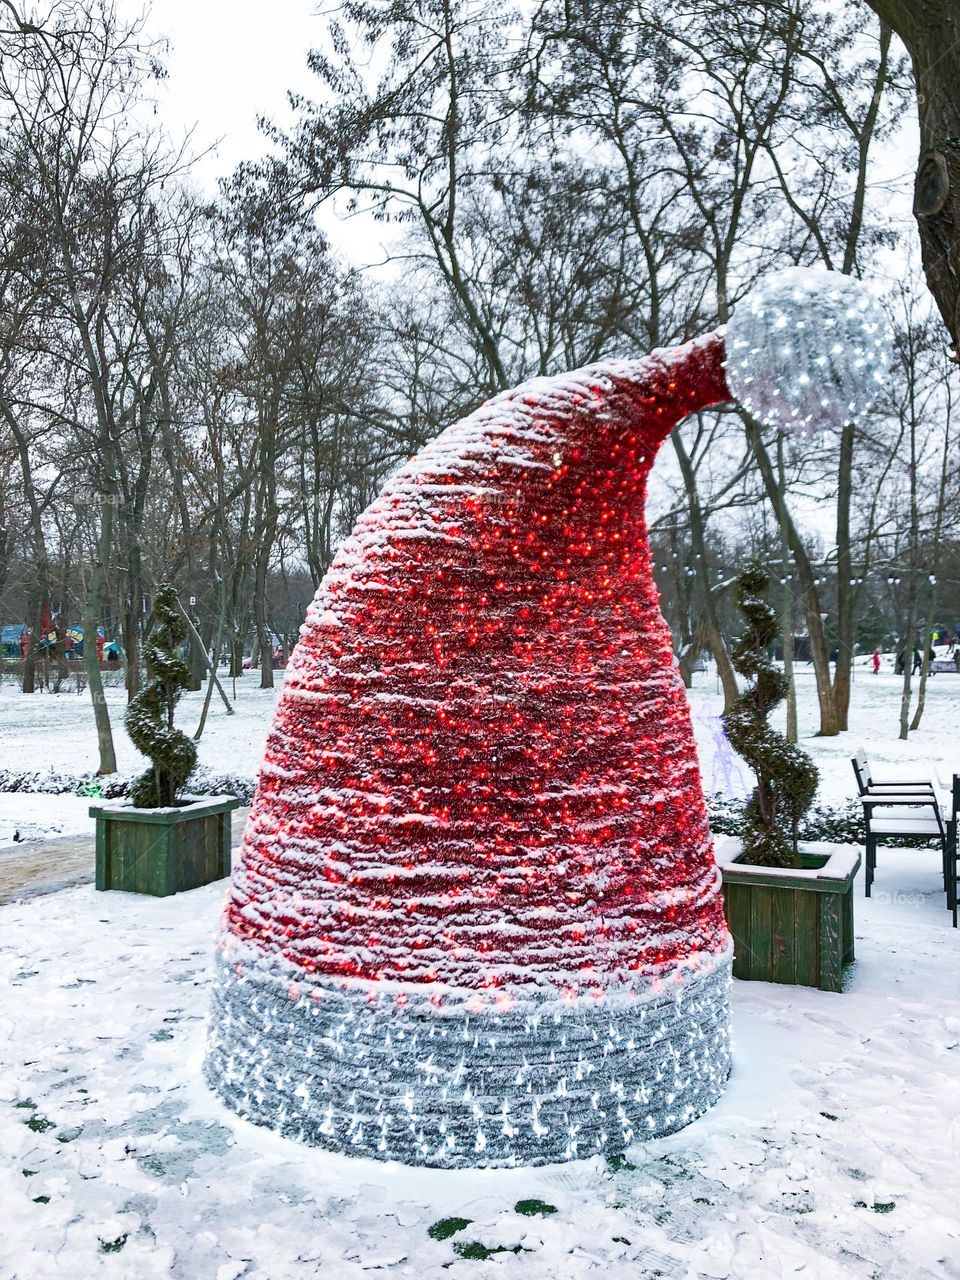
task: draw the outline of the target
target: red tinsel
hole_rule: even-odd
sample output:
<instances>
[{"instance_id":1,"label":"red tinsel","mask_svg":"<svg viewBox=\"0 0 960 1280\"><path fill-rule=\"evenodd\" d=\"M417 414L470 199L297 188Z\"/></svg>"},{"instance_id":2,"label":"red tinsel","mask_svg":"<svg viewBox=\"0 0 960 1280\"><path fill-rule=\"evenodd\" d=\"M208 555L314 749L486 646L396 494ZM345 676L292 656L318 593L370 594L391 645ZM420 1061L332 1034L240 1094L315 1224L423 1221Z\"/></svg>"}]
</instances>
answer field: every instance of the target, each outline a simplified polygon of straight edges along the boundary
<instances>
[{"instance_id":1,"label":"red tinsel","mask_svg":"<svg viewBox=\"0 0 960 1280\"><path fill-rule=\"evenodd\" d=\"M690 412L730 399L722 370L723 342L716 336L642 361L615 361L508 392L447 431L396 476L363 516L317 592L284 683L225 920L226 931L284 956L308 974L438 985L491 991L505 1002L533 985L584 996L665 968L684 957L722 950L727 942L689 713L653 582L644 513L646 479L659 447L676 423Z\"/></svg>"}]
</instances>

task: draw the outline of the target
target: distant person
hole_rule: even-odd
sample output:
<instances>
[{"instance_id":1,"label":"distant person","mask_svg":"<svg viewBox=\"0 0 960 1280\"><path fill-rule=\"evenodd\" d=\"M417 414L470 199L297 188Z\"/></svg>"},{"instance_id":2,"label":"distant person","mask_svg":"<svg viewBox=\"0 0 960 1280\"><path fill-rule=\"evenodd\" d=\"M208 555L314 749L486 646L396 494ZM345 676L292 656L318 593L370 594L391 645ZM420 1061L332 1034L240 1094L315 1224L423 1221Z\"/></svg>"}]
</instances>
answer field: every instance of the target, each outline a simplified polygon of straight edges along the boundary
<instances>
[{"instance_id":1,"label":"distant person","mask_svg":"<svg viewBox=\"0 0 960 1280\"><path fill-rule=\"evenodd\" d=\"M879 673L881 664L881 658L879 649L877 647L872 654L872 666L873 674L875 675Z\"/></svg>"},{"instance_id":2,"label":"distant person","mask_svg":"<svg viewBox=\"0 0 960 1280\"><path fill-rule=\"evenodd\" d=\"M922 668L922 656L919 648L915 648L913 652L913 662L911 674L918 674Z\"/></svg>"},{"instance_id":3,"label":"distant person","mask_svg":"<svg viewBox=\"0 0 960 1280\"><path fill-rule=\"evenodd\" d=\"M897 653L895 661L895 675L901 675L904 673L906 660L906 650L902 649Z\"/></svg>"},{"instance_id":4,"label":"distant person","mask_svg":"<svg viewBox=\"0 0 960 1280\"><path fill-rule=\"evenodd\" d=\"M960 644L954 647L953 655L953 659L956 671L960 675Z\"/></svg>"}]
</instances>

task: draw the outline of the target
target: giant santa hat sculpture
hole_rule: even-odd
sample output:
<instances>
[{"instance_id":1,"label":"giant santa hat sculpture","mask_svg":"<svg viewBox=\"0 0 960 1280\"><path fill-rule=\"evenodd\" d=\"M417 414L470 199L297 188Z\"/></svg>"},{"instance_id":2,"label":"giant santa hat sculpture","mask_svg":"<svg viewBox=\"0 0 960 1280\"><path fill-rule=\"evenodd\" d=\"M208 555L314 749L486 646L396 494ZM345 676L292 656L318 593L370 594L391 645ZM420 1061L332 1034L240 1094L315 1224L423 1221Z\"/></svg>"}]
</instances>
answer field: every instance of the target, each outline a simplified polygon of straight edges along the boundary
<instances>
[{"instance_id":1,"label":"giant santa hat sculpture","mask_svg":"<svg viewBox=\"0 0 960 1280\"><path fill-rule=\"evenodd\" d=\"M776 425L838 425L869 405L886 366L883 314L860 285L842 276L795 271L778 276L744 305L728 331L641 359L615 359L503 393L442 434L390 480L337 555L308 612L282 690L222 923L206 1070L211 1087L238 1114L307 1143L378 1158L449 1167L542 1163L611 1152L684 1126L719 1098L730 1068L728 1006L731 954L688 709L652 578L644 509L647 476L662 442L683 416L735 398Z\"/></svg>"}]
</instances>

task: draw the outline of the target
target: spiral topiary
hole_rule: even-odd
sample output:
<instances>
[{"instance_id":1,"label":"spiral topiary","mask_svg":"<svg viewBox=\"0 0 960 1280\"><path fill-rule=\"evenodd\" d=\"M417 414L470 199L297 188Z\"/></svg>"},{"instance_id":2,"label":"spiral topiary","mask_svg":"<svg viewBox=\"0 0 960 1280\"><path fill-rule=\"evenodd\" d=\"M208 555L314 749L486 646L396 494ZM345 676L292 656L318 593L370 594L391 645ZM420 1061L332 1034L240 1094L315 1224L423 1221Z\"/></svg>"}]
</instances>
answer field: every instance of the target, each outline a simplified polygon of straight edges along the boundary
<instances>
[{"instance_id":1,"label":"spiral topiary","mask_svg":"<svg viewBox=\"0 0 960 1280\"><path fill-rule=\"evenodd\" d=\"M135 780L129 794L132 805L139 808L167 807L176 804L177 794L195 765L197 752L194 743L174 725L174 712L181 693L190 683L189 669L178 653L187 633L187 626L179 607L177 592L172 585L164 584L157 589L154 604L154 628L143 650L149 679L146 687L130 702L124 723L135 746L152 761L152 766Z\"/></svg>"},{"instance_id":2,"label":"spiral topiary","mask_svg":"<svg viewBox=\"0 0 960 1280\"><path fill-rule=\"evenodd\" d=\"M767 719L773 709L788 696L787 678L773 667L766 653L777 632L777 616L765 599L770 577L758 562L752 562L737 579L735 599L749 626L734 646L731 656L736 672L753 682L722 720L732 746L754 770L757 782L744 814L742 862L756 865L795 866L799 863L797 837L799 822L814 798L820 775L809 756L768 725Z\"/></svg>"}]
</instances>

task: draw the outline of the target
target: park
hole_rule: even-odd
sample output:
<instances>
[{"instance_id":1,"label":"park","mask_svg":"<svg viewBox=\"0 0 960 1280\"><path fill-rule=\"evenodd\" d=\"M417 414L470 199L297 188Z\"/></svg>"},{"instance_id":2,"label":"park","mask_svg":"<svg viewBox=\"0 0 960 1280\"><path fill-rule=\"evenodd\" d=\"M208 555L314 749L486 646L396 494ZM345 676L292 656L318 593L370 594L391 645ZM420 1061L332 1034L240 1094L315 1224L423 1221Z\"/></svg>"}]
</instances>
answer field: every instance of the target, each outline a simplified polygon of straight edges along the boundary
<instances>
[{"instance_id":1,"label":"park","mask_svg":"<svg viewBox=\"0 0 960 1280\"><path fill-rule=\"evenodd\" d=\"M957 1105L960 1100L960 446L956 423L957 27L947 5L877 3L544 4L503 12L486 0L363 1L326 13L292 0L268 48L256 14L161 0L143 13L111 0L0 1L0 982L0 1277L105 1276L273 1280L388 1275L714 1277L958 1277Z\"/></svg>"}]
</instances>

